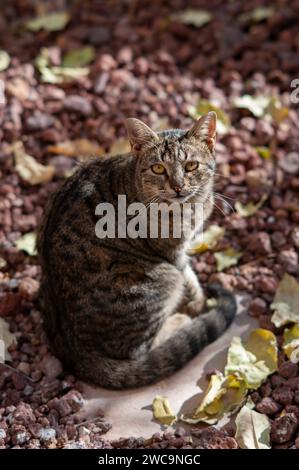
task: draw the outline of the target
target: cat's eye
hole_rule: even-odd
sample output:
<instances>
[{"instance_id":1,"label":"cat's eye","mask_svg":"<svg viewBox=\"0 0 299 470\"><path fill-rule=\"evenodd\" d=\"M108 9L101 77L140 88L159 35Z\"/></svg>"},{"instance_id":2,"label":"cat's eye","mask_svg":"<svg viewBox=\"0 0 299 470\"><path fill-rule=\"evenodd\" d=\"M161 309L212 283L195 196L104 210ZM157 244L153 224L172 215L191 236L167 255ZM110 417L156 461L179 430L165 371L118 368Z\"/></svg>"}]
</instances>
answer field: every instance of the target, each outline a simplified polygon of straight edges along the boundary
<instances>
[{"instance_id":1,"label":"cat's eye","mask_svg":"<svg viewBox=\"0 0 299 470\"><path fill-rule=\"evenodd\" d=\"M197 169L198 165L198 162L187 162L185 166L185 171L187 172L191 172Z\"/></svg>"},{"instance_id":2,"label":"cat's eye","mask_svg":"<svg viewBox=\"0 0 299 470\"><path fill-rule=\"evenodd\" d=\"M151 168L153 172L154 173L160 175L164 174L166 171L165 167L161 164L155 164L151 166Z\"/></svg>"}]
</instances>

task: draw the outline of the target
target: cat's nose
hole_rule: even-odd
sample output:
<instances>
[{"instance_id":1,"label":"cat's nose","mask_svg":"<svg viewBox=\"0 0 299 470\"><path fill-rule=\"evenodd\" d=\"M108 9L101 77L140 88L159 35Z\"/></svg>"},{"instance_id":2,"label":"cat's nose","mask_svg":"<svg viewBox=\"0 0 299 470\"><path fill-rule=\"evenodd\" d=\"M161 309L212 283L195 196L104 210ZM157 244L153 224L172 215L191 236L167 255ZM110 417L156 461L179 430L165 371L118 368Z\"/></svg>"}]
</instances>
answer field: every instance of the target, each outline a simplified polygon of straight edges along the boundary
<instances>
[{"instance_id":1,"label":"cat's nose","mask_svg":"<svg viewBox=\"0 0 299 470\"><path fill-rule=\"evenodd\" d=\"M178 186L173 186L173 190L178 194L182 191L182 186L180 186L176 185Z\"/></svg>"}]
</instances>

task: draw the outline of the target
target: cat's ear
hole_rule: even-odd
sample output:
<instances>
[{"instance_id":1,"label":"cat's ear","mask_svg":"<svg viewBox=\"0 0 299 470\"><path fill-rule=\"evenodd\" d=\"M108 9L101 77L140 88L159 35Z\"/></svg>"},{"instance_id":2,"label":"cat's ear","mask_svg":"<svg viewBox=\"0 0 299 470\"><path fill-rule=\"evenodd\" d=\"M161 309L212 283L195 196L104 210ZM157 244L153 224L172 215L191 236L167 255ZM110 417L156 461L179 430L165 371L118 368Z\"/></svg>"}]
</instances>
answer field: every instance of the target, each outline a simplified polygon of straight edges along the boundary
<instances>
[{"instance_id":1,"label":"cat's ear","mask_svg":"<svg viewBox=\"0 0 299 470\"><path fill-rule=\"evenodd\" d=\"M205 142L211 152L213 153L215 144L216 134L217 115L213 110L198 119L189 131L187 131L186 136L188 138L193 137L201 141Z\"/></svg>"},{"instance_id":2,"label":"cat's ear","mask_svg":"<svg viewBox=\"0 0 299 470\"><path fill-rule=\"evenodd\" d=\"M129 140L131 145L132 151L134 154L138 154L143 147L152 143L158 141L158 135L151 129L145 124L141 121L135 118L129 118L125 120L125 124L127 131Z\"/></svg>"}]
</instances>

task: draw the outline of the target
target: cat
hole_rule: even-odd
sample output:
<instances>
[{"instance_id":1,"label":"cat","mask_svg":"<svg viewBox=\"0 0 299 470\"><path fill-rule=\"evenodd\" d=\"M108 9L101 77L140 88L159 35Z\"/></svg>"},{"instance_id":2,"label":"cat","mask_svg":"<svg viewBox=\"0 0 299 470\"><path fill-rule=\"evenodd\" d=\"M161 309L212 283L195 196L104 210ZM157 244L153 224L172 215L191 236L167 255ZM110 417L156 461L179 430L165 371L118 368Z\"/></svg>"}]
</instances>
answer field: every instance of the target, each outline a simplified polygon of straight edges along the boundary
<instances>
[{"instance_id":1,"label":"cat","mask_svg":"<svg viewBox=\"0 0 299 470\"><path fill-rule=\"evenodd\" d=\"M40 297L46 331L55 354L82 380L111 389L120 389L146 385L164 378L182 367L204 347L222 334L233 321L236 311L235 297L219 285L208 285L208 293L217 299L217 307L206 313L200 313L204 303L203 291L190 264L188 250L196 232L201 230L213 207L213 184L215 165L214 151L216 131L216 113L210 112L196 121L188 131L178 129L155 132L138 119L130 118L125 122L132 152L125 155L98 157L84 164L67 180L49 202L40 227L37 244L42 270ZM128 202L142 202L147 210L153 200L159 203L202 203L203 211L199 221L192 219L195 224L188 237L175 238L171 232L169 238L107 238L98 238L94 232L98 219L95 214L95 207L102 202L109 203L116 207L119 194L126 195ZM187 297L186 314L178 313L179 307Z\"/></svg>"}]
</instances>

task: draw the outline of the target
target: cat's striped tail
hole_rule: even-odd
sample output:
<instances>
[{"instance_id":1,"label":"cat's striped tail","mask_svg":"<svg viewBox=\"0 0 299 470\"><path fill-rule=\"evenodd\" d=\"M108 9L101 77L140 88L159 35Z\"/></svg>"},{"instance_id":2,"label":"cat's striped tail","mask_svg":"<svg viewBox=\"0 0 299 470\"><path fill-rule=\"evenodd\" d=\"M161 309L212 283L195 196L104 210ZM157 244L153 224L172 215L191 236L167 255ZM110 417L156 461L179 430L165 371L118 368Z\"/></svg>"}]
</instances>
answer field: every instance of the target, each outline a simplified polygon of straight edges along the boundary
<instances>
[{"instance_id":1,"label":"cat's striped tail","mask_svg":"<svg viewBox=\"0 0 299 470\"><path fill-rule=\"evenodd\" d=\"M207 313L201 314L197 317L191 323L177 331L174 335L162 344L134 360L115 360L103 357L97 352L90 353L84 357L80 356L80 361L74 365L75 373L83 380L111 389L123 389L147 385L162 379L178 370L201 351L204 347L218 338L231 325L236 313L236 301L232 294L217 284L208 285L208 293L218 299L217 307Z\"/></svg>"}]
</instances>

